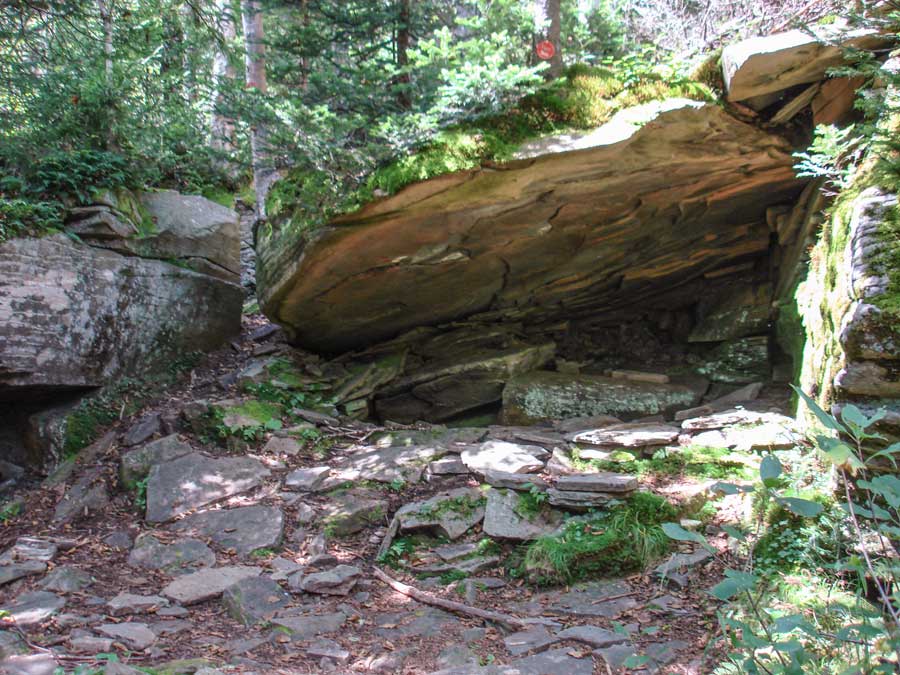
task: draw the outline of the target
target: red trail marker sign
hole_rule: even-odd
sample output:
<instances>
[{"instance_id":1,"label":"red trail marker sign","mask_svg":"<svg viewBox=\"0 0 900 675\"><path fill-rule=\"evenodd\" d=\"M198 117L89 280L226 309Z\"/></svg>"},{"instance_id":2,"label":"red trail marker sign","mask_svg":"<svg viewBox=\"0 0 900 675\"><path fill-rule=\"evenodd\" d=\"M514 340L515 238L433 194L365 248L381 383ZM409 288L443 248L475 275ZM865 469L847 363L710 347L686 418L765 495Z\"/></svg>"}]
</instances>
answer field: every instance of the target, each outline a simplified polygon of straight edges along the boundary
<instances>
[{"instance_id":1,"label":"red trail marker sign","mask_svg":"<svg viewBox=\"0 0 900 675\"><path fill-rule=\"evenodd\" d=\"M550 60L554 55L556 50L552 42L544 40L536 45L535 50L538 57L543 60Z\"/></svg>"}]
</instances>

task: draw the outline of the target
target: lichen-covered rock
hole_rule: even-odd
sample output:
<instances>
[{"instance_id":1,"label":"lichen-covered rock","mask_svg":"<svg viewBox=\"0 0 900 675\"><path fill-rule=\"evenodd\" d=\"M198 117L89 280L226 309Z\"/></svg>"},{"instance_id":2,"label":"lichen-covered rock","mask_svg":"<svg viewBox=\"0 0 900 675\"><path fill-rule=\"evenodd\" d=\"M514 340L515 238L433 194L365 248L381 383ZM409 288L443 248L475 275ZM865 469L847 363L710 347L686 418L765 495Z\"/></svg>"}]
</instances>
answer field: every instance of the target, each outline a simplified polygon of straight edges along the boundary
<instances>
[{"instance_id":1,"label":"lichen-covered rock","mask_svg":"<svg viewBox=\"0 0 900 675\"><path fill-rule=\"evenodd\" d=\"M400 530L404 532L426 529L432 529L452 540L456 539L482 520L485 512L484 497L478 489L471 488L460 488L446 492L440 493L426 500L407 504L397 511L396 516L400 524Z\"/></svg>"},{"instance_id":2,"label":"lichen-covered rock","mask_svg":"<svg viewBox=\"0 0 900 675\"><path fill-rule=\"evenodd\" d=\"M140 372L151 362L176 352L209 349L239 331L243 295L239 286L162 261L122 255L73 242L60 234L39 239L13 239L0 245L0 393L20 390L28 395L104 385L123 371Z\"/></svg>"},{"instance_id":3,"label":"lichen-covered rock","mask_svg":"<svg viewBox=\"0 0 900 675\"><path fill-rule=\"evenodd\" d=\"M186 352L212 349L239 332L243 295L239 279L237 217L233 212L198 196L184 196L171 192L148 193L140 197L123 191L96 196L97 204L70 209L65 226L78 240L59 234L37 238L19 238L0 242L0 400L22 405L34 404L24 415L32 414L23 449L16 450L30 463L52 467L62 453L66 434L66 414L50 414L43 425L39 410L70 402L74 393L111 384L122 375L138 376Z\"/></svg>"},{"instance_id":4,"label":"lichen-covered rock","mask_svg":"<svg viewBox=\"0 0 900 675\"><path fill-rule=\"evenodd\" d=\"M900 275L896 267L896 222L893 215L898 197L871 187L858 195L839 203L824 226L824 233L812 256L809 274L796 293L798 310L802 318L807 341L800 357L802 361L800 383L804 391L815 394L820 406L838 413L850 402L871 414L882 408L887 413L876 427L890 440L900 439L900 419L896 412L900 407Z\"/></svg>"},{"instance_id":5,"label":"lichen-covered rock","mask_svg":"<svg viewBox=\"0 0 900 675\"><path fill-rule=\"evenodd\" d=\"M702 393L687 385L637 382L628 380L586 375L572 376L559 373L540 371L512 379L503 392L503 420L509 424L532 424L554 419L592 416L606 414L627 419L659 414L674 414L675 410L693 406L699 402Z\"/></svg>"},{"instance_id":6,"label":"lichen-covered rock","mask_svg":"<svg viewBox=\"0 0 900 675\"><path fill-rule=\"evenodd\" d=\"M260 302L267 315L287 327L295 344L332 353L375 344L417 327L438 325L469 317L539 325L601 315L614 322L646 312L645 297L672 296L713 269L728 267L769 250L769 230L764 217L767 206L790 201L802 187L795 178L790 147L784 140L734 119L718 106L683 102L681 106L658 106L664 112L621 142L603 145L610 138L600 132L568 153L563 142L531 157L506 163L501 170L482 168L441 176L409 187L296 237L282 231L260 241L258 284Z\"/></svg>"},{"instance_id":7,"label":"lichen-covered rock","mask_svg":"<svg viewBox=\"0 0 900 675\"><path fill-rule=\"evenodd\" d=\"M492 488L487 493L483 530L490 537L522 541L533 540L552 533L561 525L564 516L561 512L551 509L543 508L539 514L527 513L520 509L520 495L512 490Z\"/></svg>"}]
</instances>

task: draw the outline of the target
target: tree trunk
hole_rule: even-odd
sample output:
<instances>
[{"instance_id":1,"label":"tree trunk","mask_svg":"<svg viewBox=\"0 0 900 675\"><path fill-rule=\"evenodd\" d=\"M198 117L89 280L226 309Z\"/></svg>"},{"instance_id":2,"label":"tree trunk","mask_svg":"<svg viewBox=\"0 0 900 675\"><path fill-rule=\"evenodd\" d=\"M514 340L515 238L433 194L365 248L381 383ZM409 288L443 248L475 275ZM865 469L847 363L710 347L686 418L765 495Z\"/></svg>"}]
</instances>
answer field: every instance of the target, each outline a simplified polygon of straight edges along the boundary
<instances>
[{"instance_id":1,"label":"tree trunk","mask_svg":"<svg viewBox=\"0 0 900 675\"><path fill-rule=\"evenodd\" d=\"M245 75L247 88L255 89L261 94L267 94L266 61L263 21L259 0L241 0L242 20L245 44ZM256 119L252 124L250 133L254 191L256 198L256 214L259 222L266 219L265 199L274 171L267 159L268 153L266 140L267 136L264 123Z\"/></svg>"},{"instance_id":2,"label":"tree trunk","mask_svg":"<svg viewBox=\"0 0 900 675\"><path fill-rule=\"evenodd\" d=\"M547 72L548 78L556 78L562 75L561 14L561 0L535 0L534 7L534 12L536 31L540 40L547 40L554 46L554 55L549 61L550 68Z\"/></svg>"},{"instance_id":3,"label":"tree trunk","mask_svg":"<svg viewBox=\"0 0 900 675\"><path fill-rule=\"evenodd\" d=\"M98 9L103 27L104 41L105 71L107 85L111 84L113 67L113 25L111 9L108 0L97 0Z\"/></svg>"},{"instance_id":4,"label":"tree trunk","mask_svg":"<svg viewBox=\"0 0 900 675\"><path fill-rule=\"evenodd\" d=\"M403 72L409 65L408 52L410 41L410 0L399 0L399 6L396 45L396 66L402 71L395 82L399 85L398 102L402 108L407 109L411 108L410 76L408 72Z\"/></svg>"},{"instance_id":5,"label":"tree trunk","mask_svg":"<svg viewBox=\"0 0 900 675\"><path fill-rule=\"evenodd\" d=\"M212 103L210 144L213 149L224 154L230 154L236 151L236 135L235 120L221 110L226 101L222 90L236 79L236 70L229 58L228 47L235 42L236 30L230 0L217 0L218 26L222 43L218 46L214 56L213 69L214 90ZM230 174L234 172L230 162L226 162L224 167Z\"/></svg>"}]
</instances>

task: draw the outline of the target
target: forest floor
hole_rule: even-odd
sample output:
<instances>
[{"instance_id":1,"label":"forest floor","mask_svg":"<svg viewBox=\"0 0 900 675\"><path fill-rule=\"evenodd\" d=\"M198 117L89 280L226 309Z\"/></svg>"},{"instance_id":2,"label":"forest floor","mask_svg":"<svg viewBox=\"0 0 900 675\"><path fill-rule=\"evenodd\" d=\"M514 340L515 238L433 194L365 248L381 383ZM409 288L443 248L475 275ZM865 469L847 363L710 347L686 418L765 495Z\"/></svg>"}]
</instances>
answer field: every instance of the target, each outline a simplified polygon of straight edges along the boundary
<instances>
[{"instance_id":1,"label":"forest floor","mask_svg":"<svg viewBox=\"0 0 900 675\"><path fill-rule=\"evenodd\" d=\"M8 517L0 532L6 575L23 575L0 589L7 630L0 641L8 673L44 673L101 670L109 659L158 673L194 672L204 664L226 672L265 673L374 672L416 674L433 673L607 674L615 672L709 673L720 656L712 646L717 632L716 601L705 591L721 577L722 563L687 547L681 551L693 555L676 584L653 573L653 567L627 576L553 587L534 586L515 572L519 547L501 542L495 560L426 577L416 567L436 560L434 553L389 549L395 557L379 559L378 552L394 514L405 505L450 489L480 487L473 473L427 474L427 482L401 481L375 473L353 484L306 492L288 489L284 479L300 468L329 466L340 472L362 454L410 449L407 436L426 431L450 458L466 431L432 427L378 427L358 422L319 419L314 441L285 446L271 433L255 442L222 442L191 429L184 416L201 401L236 397L236 376L257 353L287 346L263 347L278 339L259 315L246 318L242 337L213 355L141 412L120 421L75 463L43 482L18 487L21 514ZM122 486L121 461L160 439L182 443L215 474L218 460L246 459L260 469L246 486L228 487L228 467L224 467L221 493L205 495L202 506L221 520L192 522L191 509L166 522L152 523L143 517L163 495ZM376 568L434 597L536 623L532 626L514 626L436 607L398 592L373 575ZM675 500L696 498L711 481L682 475L641 477L642 487ZM226 582L210 570L253 577L238 593L221 591ZM522 430L493 426L479 433L507 442ZM456 543L481 541L483 523L477 522ZM172 587L173 580L199 574L187 590ZM734 518L720 510L704 527L714 534L718 520ZM553 481L555 471L546 467L533 478ZM711 537L727 559L724 535ZM448 543L446 538L432 542L437 550ZM392 434L400 446L385 444Z\"/></svg>"},{"instance_id":2,"label":"forest floor","mask_svg":"<svg viewBox=\"0 0 900 675\"><path fill-rule=\"evenodd\" d=\"M408 675L610 675L621 672L698 674L711 672L721 659L716 601L706 590L719 581L730 556L720 524L740 520L747 503L738 496L711 501L710 486L719 478L745 477L760 459L756 448L688 460L693 433L746 435L746 423L701 425L666 451L661 471L637 471L637 485L675 504L681 517L697 517L718 555L681 543L632 572L582 574L575 562L570 584L528 573L524 560L526 541L559 528L544 500L560 478L608 475L568 452L566 436L554 427L453 429L438 425L379 426L309 410L291 410L292 429L266 428L227 407L247 400L247 375L262 358L311 359L304 367L314 373L318 363L284 343L282 333L259 314L244 316L242 335L148 397L146 391L123 394L122 412L133 394L142 396L140 408L111 425L99 440L47 477L25 476L8 495L0 519L0 672L29 675L162 673L394 673ZM468 469L461 452L496 445L532 466L519 476ZM244 285L253 292L253 266L249 211L244 209ZM777 393L759 400L748 414L779 419L785 400ZM500 513L490 493L507 495L520 506ZM422 522L408 527L409 511ZM580 499L607 498L579 491Z\"/></svg>"}]
</instances>

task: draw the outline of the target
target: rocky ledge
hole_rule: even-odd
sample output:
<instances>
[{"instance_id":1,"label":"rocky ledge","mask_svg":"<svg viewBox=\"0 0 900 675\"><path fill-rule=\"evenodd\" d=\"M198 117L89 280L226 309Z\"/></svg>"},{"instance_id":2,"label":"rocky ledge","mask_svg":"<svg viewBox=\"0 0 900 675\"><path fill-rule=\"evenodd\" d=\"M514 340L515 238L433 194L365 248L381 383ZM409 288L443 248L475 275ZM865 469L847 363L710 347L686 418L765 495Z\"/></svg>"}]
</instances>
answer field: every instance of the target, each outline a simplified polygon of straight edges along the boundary
<instances>
[{"instance_id":1,"label":"rocky ledge","mask_svg":"<svg viewBox=\"0 0 900 675\"><path fill-rule=\"evenodd\" d=\"M654 306L673 306L697 297L697 282L768 252L767 207L792 201L803 186L795 177L790 145L782 138L737 120L717 106L681 100L651 104L626 124L630 135L622 141L621 119L583 137L550 138L524 149L527 159L446 175L412 186L304 234L290 247L280 235L260 242L257 288L265 314L289 329L296 344L322 352L336 353L371 345L415 328L475 317L498 322L526 321L534 329L601 313L615 323Z\"/></svg>"}]
</instances>

